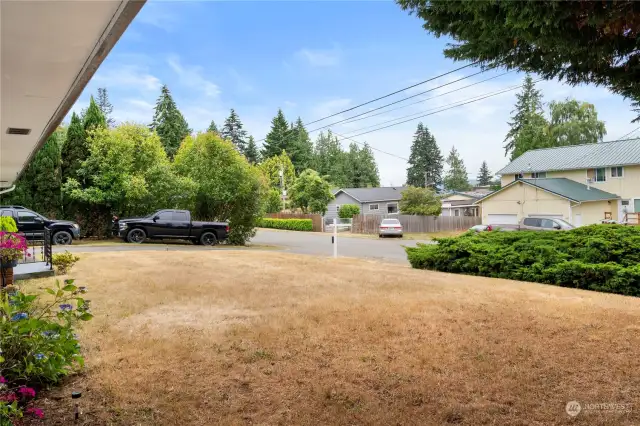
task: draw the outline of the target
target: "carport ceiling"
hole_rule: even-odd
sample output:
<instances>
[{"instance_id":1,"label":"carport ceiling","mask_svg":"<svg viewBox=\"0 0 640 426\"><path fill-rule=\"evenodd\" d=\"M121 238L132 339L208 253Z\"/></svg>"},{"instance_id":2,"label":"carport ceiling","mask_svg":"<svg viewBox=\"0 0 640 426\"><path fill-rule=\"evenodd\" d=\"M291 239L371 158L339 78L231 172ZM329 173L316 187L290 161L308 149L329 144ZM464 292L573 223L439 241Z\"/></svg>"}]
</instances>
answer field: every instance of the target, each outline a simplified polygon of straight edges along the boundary
<instances>
[{"instance_id":1,"label":"carport ceiling","mask_svg":"<svg viewBox=\"0 0 640 426\"><path fill-rule=\"evenodd\" d=\"M0 0L0 97L0 188L11 186L17 178L34 153L61 122L101 63L143 5L145 1L52 1L10 1ZM15 134L11 129L18 129L21 134Z\"/></svg>"}]
</instances>

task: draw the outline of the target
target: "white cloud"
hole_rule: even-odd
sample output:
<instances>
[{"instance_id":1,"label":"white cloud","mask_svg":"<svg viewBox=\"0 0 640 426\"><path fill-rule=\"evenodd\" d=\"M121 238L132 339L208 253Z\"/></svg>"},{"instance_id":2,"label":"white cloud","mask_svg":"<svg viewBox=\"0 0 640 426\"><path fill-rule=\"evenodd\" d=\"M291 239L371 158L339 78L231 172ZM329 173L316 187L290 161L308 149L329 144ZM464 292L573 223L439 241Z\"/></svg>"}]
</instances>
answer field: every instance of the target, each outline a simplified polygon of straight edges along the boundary
<instances>
[{"instance_id":1,"label":"white cloud","mask_svg":"<svg viewBox=\"0 0 640 426\"><path fill-rule=\"evenodd\" d=\"M155 105L152 103L146 100L138 98L129 98L121 100L123 102L114 103L114 107L113 118L118 122L131 122L143 124L149 124L153 119Z\"/></svg>"},{"instance_id":2,"label":"white cloud","mask_svg":"<svg viewBox=\"0 0 640 426\"><path fill-rule=\"evenodd\" d=\"M217 97L220 93L219 87L214 83L206 79L203 75L203 68L199 66L185 66L181 64L180 58L176 55L173 55L168 58L167 62L172 70L176 73L179 78L180 83L185 86L202 91L202 93L209 97Z\"/></svg>"},{"instance_id":3,"label":"white cloud","mask_svg":"<svg viewBox=\"0 0 640 426\"><path fill-rule=\"evenodd\" d=\"M179 14L172 10L171 9L171 2L149 1L142 9L136 17L135 21L162 29L168 32L171 32L177 28L180 22L179 18Z\"/></svg>"},{"instance_id":4,"label":"white cloud","mask_svg":"<svg viewBox=\"0 0 640 426\"><path fill-rule=\"evenodd\" d=\"M314 49L304 48L295 53L297 57L313 67L334 67L340 64L342 56L342 52L339 47L335 47L332 49Z\"/></svg>"},{"instance_id":5,"label":"white cloud","mask_svg":"<svg viewBox=\"0 0 640 426\"><path fill-rule=\"evenodd\" d=\"M94 81L102 84L108 87L133 87L148 91L158 92L162 84L160 79L149 73L146 67L138 65L122 65L120 66L110 67L100 72L95 76Z\"/></svg>"}]
</instances>

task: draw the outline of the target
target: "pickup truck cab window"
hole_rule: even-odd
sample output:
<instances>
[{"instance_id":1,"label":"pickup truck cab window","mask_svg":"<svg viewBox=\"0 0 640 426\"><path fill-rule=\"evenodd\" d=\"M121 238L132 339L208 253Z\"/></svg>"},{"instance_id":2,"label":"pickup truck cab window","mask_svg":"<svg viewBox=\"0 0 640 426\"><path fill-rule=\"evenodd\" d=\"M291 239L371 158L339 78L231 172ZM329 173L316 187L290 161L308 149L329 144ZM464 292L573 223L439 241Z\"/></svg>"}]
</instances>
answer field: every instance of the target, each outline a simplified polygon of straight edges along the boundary
<instances>
[{"instance_id":1,"label":"pickup truck cab window","mask_svg":"<svg viewBox=\"0 0 640 426\"><path fill-rule=\"evenodd\" d=\"M526 226L539 227L541 226L540 221L540 219L536 218L525 218L523 222L524 225Z\"/></svg>"},{"instance_id":2,"label":"pickup truck cab window","mask_svg":"<svg viewBox=\"0 0 640 426\"><path fill-rule=\"evenodd\" d=\"M165 221L169 221L172 220L172 212L170 211L162 211L158 213L154 216L159 220Z\"/></svg>"},{"instance_id":3,"label":"pickup truck cab window","mask_svg":"<svg viewBox=\"0 0 640 426\"><path fill-rule=\"evenodd\" d=\"M28 212L18 211L18 221L21 223L32 223L36 222L36 215L30 212Z\"/></svg>"},{"instance_id":4,"label":"pickup truck cab window","mask_svg":"<svg viewBox=\"0 0 640 426\"><path fill-rule=\"evenodd\" d=\"M189 220L186 212L184 212L176 211L172 213L172 220L177 221L183 221L185 222Z\"/></svg>"}]
</instances>

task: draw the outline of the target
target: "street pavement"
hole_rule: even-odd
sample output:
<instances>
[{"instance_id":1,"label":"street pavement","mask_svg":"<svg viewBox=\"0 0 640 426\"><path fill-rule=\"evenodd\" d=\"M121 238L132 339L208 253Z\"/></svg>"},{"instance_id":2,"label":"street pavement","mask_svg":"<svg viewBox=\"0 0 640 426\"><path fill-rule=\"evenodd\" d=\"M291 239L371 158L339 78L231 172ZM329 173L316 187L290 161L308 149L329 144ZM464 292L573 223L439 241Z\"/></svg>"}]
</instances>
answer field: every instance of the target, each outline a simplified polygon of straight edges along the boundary
<instances>
[{"instance_id":1,"label":"street pavement","mask_svg":"<svg viewBox=\"0 0 640 426\"><path fill-rule=\"evenodd\" d=\"M279 250L302 254L322 256L333 256L332 234L288 231L264 230L260 229L250 243L256 245L256 249ZM338 256L343 257L351 257L373 259L408 264L405 251L403 246L415 246L417 242L430 243L430 241L405 240L392 238L376 239L349 237L344 237L338 234ZM54 246L53 252L63 252L67 250L73 253L91 252L140 251L152 250L157 251L180 251L211 250L211 248L193 245L189 243L181 244L165 244L161 242L149 242L142 244L120 244L88 245ZM215 248L217 250L237 250L239 247L227 247L223 245Z\"/></svg>"}]
</instances>

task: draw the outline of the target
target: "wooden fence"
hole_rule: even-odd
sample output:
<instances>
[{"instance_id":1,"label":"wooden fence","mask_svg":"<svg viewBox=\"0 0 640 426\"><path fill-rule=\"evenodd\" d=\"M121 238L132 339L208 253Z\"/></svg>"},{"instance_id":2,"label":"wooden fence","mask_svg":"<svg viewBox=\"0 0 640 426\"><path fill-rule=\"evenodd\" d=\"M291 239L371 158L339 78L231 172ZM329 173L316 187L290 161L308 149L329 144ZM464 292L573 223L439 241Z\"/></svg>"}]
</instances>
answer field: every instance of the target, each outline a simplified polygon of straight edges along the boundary
<instances>
[{"instance_id":1,"label":"wooden fence","mask_svg":"<svg viewBox=\"0 0 640 426\"><path fill-rule=\"evenodd\" d=\"M313 214L291 213L269 213L264 216L268 218L285 219L311 219L313 226L313 232L323 232L323 227L322 229L323 223L322 216L318 214Z\"/></svg>"},{"instance_id":2,"label":"wooden fence","mask_svg":"<svg viewBox=\"0 0 640 426\"><path fill-rule=\"evenodd\" d=\"M386 218L397 218L402 225L404 233L427 233L445 231L465 230L475 225L481 224L481 217L477 216L428 216L406 215L394 215L390 216L376 215L354 215L352 225L352 233L374 234L378 233L381 221Z\"/></svg>"}]
</instances>

